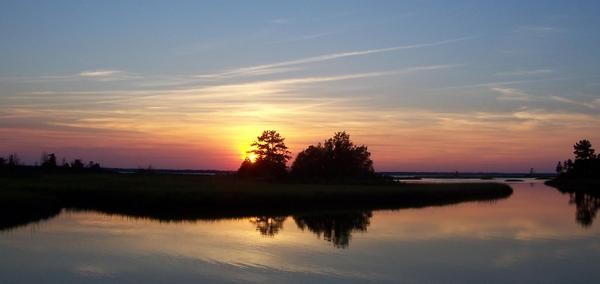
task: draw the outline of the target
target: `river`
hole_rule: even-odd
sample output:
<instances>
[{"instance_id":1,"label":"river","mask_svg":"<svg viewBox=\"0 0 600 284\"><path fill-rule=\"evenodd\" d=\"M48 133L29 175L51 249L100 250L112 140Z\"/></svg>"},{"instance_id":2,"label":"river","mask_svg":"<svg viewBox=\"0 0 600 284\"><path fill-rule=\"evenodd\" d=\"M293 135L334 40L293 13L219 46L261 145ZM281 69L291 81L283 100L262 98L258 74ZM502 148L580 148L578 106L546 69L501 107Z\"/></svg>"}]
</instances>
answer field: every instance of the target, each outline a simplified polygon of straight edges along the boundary
<instances>
[{"instance_id":1,"label":"river","mask_svg":"<svg viewBox=\"0 0 600 284\"><path fill-rule=\"evenodd\" d=\"M446 283L450 282L499 283L600 283L600 227L594 219L600 203L596 197L564 194L535 179L509 183L515 191L510 197L492 202L468 202L455 205L412 209L373 211L329 212L300 216L257 216L252 218L186 222L165 222L92 212L63 211L55 217L48 220L0 231L0 283L102 283L106 282L131 283L266 282L279 283L314 282L357 282ZM415 182L436 182L435 179Z\"/></svg>"}]
</instances>

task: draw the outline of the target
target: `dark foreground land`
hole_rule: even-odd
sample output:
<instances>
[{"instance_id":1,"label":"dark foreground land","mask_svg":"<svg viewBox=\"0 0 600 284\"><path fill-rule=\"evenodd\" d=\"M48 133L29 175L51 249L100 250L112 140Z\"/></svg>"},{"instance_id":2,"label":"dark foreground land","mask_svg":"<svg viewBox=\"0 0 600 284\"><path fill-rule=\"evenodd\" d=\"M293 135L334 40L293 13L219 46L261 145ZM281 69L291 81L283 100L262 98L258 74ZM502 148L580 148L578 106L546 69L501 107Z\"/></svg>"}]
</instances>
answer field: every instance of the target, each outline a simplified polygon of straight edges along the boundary
<instances>
[{"instance_id":1,"label":"dark foreground land","mask_svg":"<svg viewBox=\"0 0 600 284\"><path fill-rule=\"evenodd\" d=\"M29 177L0 177L0 230L52 217L64 208L72 210L93 210L111 214L116 214L169 221L225 218L264 215L286 215L319 211L396 209L445 205L468 201L488 201L511 196L512 190L508 185L495 183L437 184L324 184L272 183L244 180L231 176L156 175L101 173L83 173L79 174L46 174Z\"/></svg>"},{"instance_id":2,"label":"dark foreground land","mask_svg":"<svg viewBox=\"0 0 600 284\"><path fill-rule=\"evenodd\" d=\"M557 188L562 191L572 192L573 191L582 191L600 194L600 178L575 178L563 177L559 177L545 182L545 184Z\"/></svg>"}]
</instances>

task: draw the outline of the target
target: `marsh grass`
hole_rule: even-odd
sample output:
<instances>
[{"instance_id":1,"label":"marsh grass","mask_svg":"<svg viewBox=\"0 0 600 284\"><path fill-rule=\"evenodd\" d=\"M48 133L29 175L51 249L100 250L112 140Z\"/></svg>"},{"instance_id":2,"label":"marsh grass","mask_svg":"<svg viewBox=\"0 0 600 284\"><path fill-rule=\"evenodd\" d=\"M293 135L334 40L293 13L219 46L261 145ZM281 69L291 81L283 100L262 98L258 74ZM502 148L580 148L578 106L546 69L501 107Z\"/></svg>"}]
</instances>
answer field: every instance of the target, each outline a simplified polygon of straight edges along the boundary
<instances>
[{"instance_id":1,"label":"marsh grass","mask_svg":"<svg viewBox=\"0 0 600 284\"><path fill-rule=\"evenodd\" d=\"M162 174L158 175L100 173L96 174L49 174L30 177L0 177L0 204L7 205L1 212L3 216L25 216L30 219L37 214L41 218L47 218L49 213L58 213L62 207L72 210L93 210L111 214L121 214L136 217L150 218L165 221L212 219L266 215L286 215L327 210L361 210L394 209L452 204L467 201L487 201L508 197L513 191L508 185L492 183L440 184L388 184L317 184L295 183L273 183L239 179L234 176L203 176ZM22 218L16 218L19 222L23 223Z\"/></svg>"}]
</instances>

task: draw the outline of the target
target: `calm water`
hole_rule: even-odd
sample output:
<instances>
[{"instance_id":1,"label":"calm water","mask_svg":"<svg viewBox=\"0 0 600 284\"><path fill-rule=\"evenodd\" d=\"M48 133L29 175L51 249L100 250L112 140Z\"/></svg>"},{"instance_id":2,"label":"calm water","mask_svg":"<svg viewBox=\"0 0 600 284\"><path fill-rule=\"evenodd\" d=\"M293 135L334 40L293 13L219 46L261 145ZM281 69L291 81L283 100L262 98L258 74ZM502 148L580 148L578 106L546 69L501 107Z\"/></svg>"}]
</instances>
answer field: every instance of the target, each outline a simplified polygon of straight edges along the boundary
<instances>
[{"instance_id":1,"label":"calm water","mask_svg":"<svg viewBox=\"0 0 600 284\"><path fill-rule=\"evenodd\" d=\"M53 219L0 232L0 283L84 283L109 281L123 283L241 282L404 282L408 283L435 282L497 282L600 283L600 226L594 218L600 202L588 196L569 196L544 185L539 180L511 183L515 191L511 197L494 202L472 202L449 206L394 211L348 212L300 216L266 216L247 219L168 223L88 212L63 212Z\"/></svg>"}]
</instances>

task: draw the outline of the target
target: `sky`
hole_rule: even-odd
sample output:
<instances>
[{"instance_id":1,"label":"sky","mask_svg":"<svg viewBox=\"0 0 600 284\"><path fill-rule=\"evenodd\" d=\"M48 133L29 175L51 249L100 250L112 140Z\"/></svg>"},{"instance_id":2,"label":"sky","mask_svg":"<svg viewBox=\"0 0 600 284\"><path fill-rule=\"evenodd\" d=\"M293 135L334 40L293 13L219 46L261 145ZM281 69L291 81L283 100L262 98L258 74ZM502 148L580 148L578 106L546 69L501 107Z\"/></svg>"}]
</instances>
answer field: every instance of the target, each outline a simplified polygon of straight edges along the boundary
<instances>
[{"instance_id":1,"label":"sky","mask_svg":"<svg viewBox=\"0 0 600 284\"><path fill-rule=\"evenodd\" d=\"M0 156L17 153L25 163L39 162L41 152L55 152L59 158L93 160L107 167L138 167L237 170L251 142L266 128L280 131L294 156L305 147L325 140L338 131L347 131L355 143L368 145L377 171L436 171L507 172L552 172L557 161L572 157L572 145L583 137L600 144L600 17L599 1L52 1L0 1Z\"/></svg>"}]
</instances>

